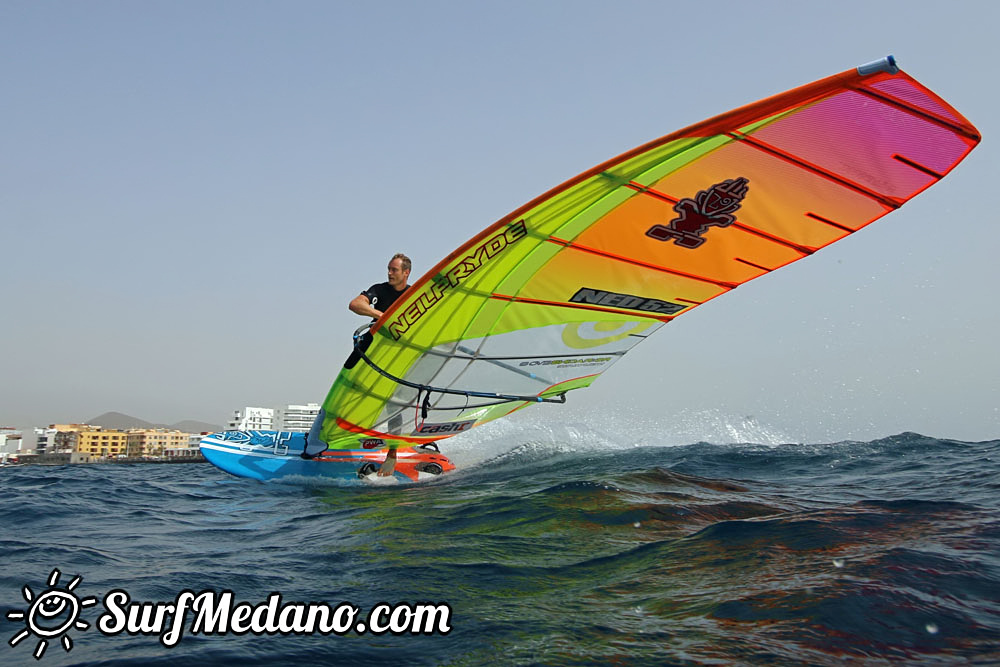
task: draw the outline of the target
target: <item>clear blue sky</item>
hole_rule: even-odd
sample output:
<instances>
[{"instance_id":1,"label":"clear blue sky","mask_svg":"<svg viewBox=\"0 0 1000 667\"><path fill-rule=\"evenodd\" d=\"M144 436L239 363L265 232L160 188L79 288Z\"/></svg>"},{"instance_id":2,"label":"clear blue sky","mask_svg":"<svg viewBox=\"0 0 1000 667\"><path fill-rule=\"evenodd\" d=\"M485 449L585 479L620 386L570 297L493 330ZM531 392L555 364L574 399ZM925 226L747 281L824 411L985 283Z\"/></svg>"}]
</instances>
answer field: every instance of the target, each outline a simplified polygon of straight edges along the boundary
<instances>
[{"instance_id":1,"label":"clear blue sky","mask_svg":"<svg viewBox=\"0 0 1000 667\"><path fill-rule=\"evenodd\" d=\"M0 118L0 288L4 317L0 335L0 425L27 427L86 419L113 409L161 423L193 418L221 424L239 406L321 401L350 347L350 333L361 321L345 307L353 296L383 277L387 257L400 250L414 258L414 279L479 230L543 191L614 155L703 118L894 52L903 68L948 100L982 130L985 142L943 182L861 233L693 311L645 342L568 407L543 406L545 420L578 419L624 428L638 422L675 438L702 439L712 423L750 416L792 442L881 437L906 430L970 441L1000 437L1000 358L994 340L1000 324L994 293L1000 237L995 210L1000 3L986 2L285 2L49 2L6 0L0 4Z\"/></svg>"}]
</instances>

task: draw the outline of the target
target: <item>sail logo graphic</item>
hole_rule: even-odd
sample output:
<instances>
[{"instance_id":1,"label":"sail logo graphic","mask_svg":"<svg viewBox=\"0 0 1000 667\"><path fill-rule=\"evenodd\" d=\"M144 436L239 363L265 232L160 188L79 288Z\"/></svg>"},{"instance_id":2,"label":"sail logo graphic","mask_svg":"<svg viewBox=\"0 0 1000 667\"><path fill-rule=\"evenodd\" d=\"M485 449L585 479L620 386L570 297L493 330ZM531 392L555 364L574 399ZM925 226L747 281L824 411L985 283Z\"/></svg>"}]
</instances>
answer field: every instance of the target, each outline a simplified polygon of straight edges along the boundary
<instances>
[{"instance_id":1,"label":"sail logo graphic","mask_svg":"<svg viewBox=\"0 0 1000 667\"><path fill-rule=\"evenodd\" d=\"M688 306L663 300L612 292L592 288L582 287L568 300L572 303L576 303L642 311L663 315L674 315Z\"/></svg>"},{"instance_id":2,"label":"sail logo graphic","mask_svg":"<svg viewBox=\"0 0 1000 667\"><path fill-rule=\"evenodd\" d=\"M434 306L438 303L447 291L452 290L508 247L526 236L527 232L524 220L519 220L485 240L443 274L436 276L428 287L401 312L388 326L393 339L397 340Z\"/></svg>"},{"instance_id":3,"label":"sail logo graphic","mask_svg":"<svg viewBox=\"0 0 1000 667\"><path fill-rule=\"evenodd\" d=\"M67 653L73 648L73 642L68 633L70 629L85 630L90 627L89 623L79 619L82 609L97 604L97 599L93 597L79 598L74 591L83 578L78 575L69 582L65 589L57 588L61 574L58 569L53 569L48 580L48 589L36 596L27 584L22 589L22 594L29 607L22 611L16 610L7 612L7 619L11 621L23 620L26 627L8 641L10 647L15 647L23 640L34 634L38 641L33 654L36 660L40 660L46 651L49 641L61 638L61 644Z\"/></svg>"},{"instance_id":4,"label":"sail logo graphic","mask_svg":"<svg viewBox=\"0 0 1000 667\"><path fill-rule=\"evenodd\" d=\"M466 421L458 422L423 424L412 433L415 435L446 433L459 433L474 425L475 420L468 420Z\"/></svg>"},{"instance_id":5,"label":"sail logo graphic","mask_svg":"<svg viewBox=\"0 0 1000 667\"><path fill-rule=\"evenodd\" d=\"M666 225L657 224L648 229L645 235L660 241L673 240L676 245L691 249L701 246L707 240L702 236L712 226L727 227L735 221L735 213L740 207L748 191L748 178L740 177L735 179L729 179L698 192L694 199L690 198L681 199L673 208L679 215Z\"/></svg>"}]
</instances>

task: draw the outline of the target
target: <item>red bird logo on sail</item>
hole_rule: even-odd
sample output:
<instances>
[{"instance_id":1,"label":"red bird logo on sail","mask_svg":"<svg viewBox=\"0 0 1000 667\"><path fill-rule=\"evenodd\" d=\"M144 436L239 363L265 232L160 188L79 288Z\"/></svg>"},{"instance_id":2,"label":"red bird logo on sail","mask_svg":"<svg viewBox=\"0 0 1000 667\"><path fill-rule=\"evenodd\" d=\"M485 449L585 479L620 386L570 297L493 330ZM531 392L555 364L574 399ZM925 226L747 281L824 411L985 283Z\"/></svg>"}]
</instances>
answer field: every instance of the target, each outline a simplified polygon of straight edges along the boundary
<instances>
[{"instance_id":1,"label":"red bird logo on sail","mask_svg":"<svg viewBox=\"0 0 1000 667\"><path fill-rule=\"evenodd\" d=\"M688 198L681 199L673 208L679 215L666 225L657 224L647 230L646 235L660 241L673 240L675 244L687 248L695 248L706 242L702 236L710 226L727 227L735 221L735 211L739 209L748 191L748 178L740 177L735 179L729 179L698 192L694 199Z\"/></svg>"}]
</instances>

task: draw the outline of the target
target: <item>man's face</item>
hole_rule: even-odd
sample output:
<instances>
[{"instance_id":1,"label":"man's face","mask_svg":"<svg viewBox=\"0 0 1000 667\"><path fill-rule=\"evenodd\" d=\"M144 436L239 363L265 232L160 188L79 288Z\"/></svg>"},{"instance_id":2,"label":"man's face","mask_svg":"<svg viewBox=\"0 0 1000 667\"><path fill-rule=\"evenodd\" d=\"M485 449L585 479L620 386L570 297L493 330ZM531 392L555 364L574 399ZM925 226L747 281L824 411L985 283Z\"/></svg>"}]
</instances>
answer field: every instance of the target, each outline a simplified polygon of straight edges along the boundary
<instances>
[{"instance_id":1,"label":"man's face","mask_svg":"<svg viewBox=\"0 0 1000 667\"><path fill-rule=\"evenodd\" d=\"M400 291L406 286L410 271L402 269L402 260L397 258L390 261L388 268L388 282L395 290Z\"/></svg>"}]
</instances>

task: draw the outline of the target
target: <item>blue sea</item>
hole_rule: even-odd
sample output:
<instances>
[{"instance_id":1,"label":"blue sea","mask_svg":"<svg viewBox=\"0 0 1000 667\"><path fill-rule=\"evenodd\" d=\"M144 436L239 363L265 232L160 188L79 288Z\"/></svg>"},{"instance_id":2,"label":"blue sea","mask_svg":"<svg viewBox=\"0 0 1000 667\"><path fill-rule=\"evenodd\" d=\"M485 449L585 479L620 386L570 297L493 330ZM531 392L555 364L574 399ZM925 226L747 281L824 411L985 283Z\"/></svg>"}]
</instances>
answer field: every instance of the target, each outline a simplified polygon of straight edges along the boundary
<instances>
[{"instance_id":1,"label":"blue sea","mask_svg":"<svg viewBox=\"0 0 1000 667\"><path fill-rule=\"evenodd\" d=\"M753 442L671 444L612 441L586 427L519 433L513 428L443 447L461 469L422 485L347 483L306 486L239 480L206 464L31 466L0 469L0 630L0 665L311 665L769 665L1000 664L1000 441L970 443L905 433L867 442L796 444ZM156 633L105 635L97 625L106 593L125 590L133 602L172 602L183 591L232 591L234 599L260 605L278 591L284 601L350 603L365 613L381 603L449 605L448 630L427 634L186 634L168 649ZM71 586L75 599L93 598L64 632L44 638L29 628L29 600ZM41 659L32 656L44 640Z\"/></svg>"}]
</instances>

